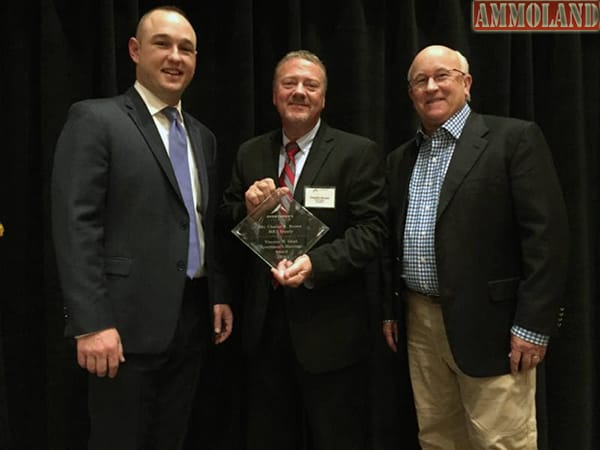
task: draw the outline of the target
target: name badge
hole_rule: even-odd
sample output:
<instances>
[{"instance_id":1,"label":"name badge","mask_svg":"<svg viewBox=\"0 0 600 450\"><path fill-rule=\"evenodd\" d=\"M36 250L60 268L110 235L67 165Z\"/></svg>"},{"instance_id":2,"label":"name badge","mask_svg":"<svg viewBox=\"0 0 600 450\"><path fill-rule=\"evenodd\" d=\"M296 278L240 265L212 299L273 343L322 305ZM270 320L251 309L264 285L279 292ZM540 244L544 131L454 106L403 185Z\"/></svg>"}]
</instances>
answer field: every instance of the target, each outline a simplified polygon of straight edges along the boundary
<instances>
[{"instance_id":1,"label":"name badge","mask_svg":"<svg viewBox=\"0 0 600 450\"><path fill-rule=\"evenodd\" d=\"M305 208L335 208L335 187L315 187L305 186Z\"/></svg>"}]
</instances>

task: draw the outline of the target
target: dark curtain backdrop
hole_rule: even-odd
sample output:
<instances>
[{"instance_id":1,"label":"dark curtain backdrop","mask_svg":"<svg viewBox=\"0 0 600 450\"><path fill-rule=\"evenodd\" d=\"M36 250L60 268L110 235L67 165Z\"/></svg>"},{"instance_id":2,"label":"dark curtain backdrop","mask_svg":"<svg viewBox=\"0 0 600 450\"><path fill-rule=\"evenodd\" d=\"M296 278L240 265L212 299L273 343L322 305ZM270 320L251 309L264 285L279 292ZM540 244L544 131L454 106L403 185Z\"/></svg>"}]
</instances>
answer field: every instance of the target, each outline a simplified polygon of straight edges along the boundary
<instances>
[{"instance_id":1,"label":"dark curtain backdrop","mask_svg":"<svg viewBox=\"0 0 600 450\"><path fill-rule=\"evenodd\" d=\"M327 65L330 83L324 117L331 125L374 138L387 153L414 134L416 122L406 91L406 70L415 53L426 44L441 43L460 49L471 62L473 109L483 113L507 115L538 121L550 143L568 206L572 241L566 317L559 335L552 340L539 391L540 448L556 450L599 450L600 405L598 371L598 286L599 166L600 42L598 33L478 34L471 30L471 2L464 0L341 0L215 1L194 0L174 2L187 12L198 33L198 73L184 97L184 107L213 129L219 140L224 185L238 145L245 139L279 125L270 100L273 65L286 51L305 47L319 54ZM36 449L83 449L87 429L85 376L76 365L73 345L62 338L62 306L49 230L48 186L55 143L70 104L83 98L112 96L125 90L133 82L134 70L127 54L127 40L133 33L140 13L159 3L139 0L42 0L1 3L0 16L5 31L0 43L0 102L3 111L0 158L0 220L6 228L0 247L0 448L12 450ZM208 366L198 395L187 449L241 449L243 372L239 351L239 337L236 332L228 343L210 353ZM415 427L404 359L387 352L379 332L378 285L372 284L373 357L372 362L373 443L376 449L415 449Z\"/></svg>"}]
</instances>

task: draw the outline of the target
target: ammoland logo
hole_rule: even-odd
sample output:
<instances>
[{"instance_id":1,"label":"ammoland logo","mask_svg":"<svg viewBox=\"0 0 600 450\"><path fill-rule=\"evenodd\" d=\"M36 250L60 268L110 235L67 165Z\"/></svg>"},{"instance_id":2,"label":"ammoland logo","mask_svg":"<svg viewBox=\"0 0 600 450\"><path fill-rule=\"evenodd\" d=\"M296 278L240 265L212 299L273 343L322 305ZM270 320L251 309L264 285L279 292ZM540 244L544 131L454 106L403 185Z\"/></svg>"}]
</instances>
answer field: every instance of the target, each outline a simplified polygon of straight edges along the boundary
<instances>
[{"instance_id":1,"label":"ammoland logo","mask_svg":"<svg viewBox=\"0 0 600 450\"><path fill-rule=\"evenodd\" d=\"M472 4L472 22L474 31L479 32L523 31L532 32L598 32L600 28L600 1L591 0L571 1L552 0L540 1L526 1L510 0L506 1L486 0L474 0Z\"/></svg>"}]
</instances>

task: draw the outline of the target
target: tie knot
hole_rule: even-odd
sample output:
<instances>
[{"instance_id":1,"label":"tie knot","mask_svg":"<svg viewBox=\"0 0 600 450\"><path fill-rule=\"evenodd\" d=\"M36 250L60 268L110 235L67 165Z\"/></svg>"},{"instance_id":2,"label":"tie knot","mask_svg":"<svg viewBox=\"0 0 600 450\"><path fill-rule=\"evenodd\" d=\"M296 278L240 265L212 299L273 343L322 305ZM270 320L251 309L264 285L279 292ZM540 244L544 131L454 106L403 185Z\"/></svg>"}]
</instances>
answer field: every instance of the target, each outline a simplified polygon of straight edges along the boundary
<instances>
[{"instance_id":1,"label":"tie knot","mask_svg":"<svg viewBox=\"0 0 600 450\"><path fill-rule=\"evenodd\" d=\"M296 154L296 153L300 151L299 147L295 141L291 141L286 144L285 149L289 159L293 160Z\"/></svg>"},{"instance_id":2,"label":"tie knot","mask_svg":"<svg viewBox=\"0 0 600 450\"><path fill-rule=\"evenodd\" d=\"M164 114L171 123L177 120L179 115L178 110L174 107L164 107L161 112Z\"/></svg>"}]
</instances>

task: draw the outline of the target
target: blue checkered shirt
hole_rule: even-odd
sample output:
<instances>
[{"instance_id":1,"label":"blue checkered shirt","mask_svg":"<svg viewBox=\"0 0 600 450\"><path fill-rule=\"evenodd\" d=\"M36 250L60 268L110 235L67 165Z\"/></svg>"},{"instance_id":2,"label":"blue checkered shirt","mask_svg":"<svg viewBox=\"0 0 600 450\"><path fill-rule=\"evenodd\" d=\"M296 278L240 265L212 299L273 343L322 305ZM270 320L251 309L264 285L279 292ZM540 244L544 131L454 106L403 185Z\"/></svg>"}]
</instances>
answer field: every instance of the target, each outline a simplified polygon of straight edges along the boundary
<instances>
[{"instance_id":1,"label":"blue checkered shirt","mask_svg":"<svg viewBox=\"0 0 600 450\"><path fill-rule=\"evenodd\" d=\"M440 191L457 142L462 132L465 123L471 111L467 103L463 108L452 116L429 137L420 128L416 137L419 150L409 185L409 200L404 235L403 277L408 288L412 290L430 295L439 295L439 289L435 250L435 227ZM535 344L547 345L549 337L513 325L511 332L522 339Z\"/></svg>"}]
</instances>

